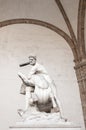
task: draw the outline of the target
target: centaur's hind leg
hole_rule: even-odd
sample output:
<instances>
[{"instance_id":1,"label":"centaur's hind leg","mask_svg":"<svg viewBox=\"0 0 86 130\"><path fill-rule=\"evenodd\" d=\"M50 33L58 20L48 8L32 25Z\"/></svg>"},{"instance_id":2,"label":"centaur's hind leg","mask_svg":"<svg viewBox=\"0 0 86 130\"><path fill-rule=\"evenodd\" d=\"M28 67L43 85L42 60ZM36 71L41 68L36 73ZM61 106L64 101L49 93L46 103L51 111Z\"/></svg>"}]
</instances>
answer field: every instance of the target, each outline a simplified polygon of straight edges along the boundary
<instances>
[{"instance_id":1,"label":"centaur's hind leg","mask_svg":"<svg viewBox=\"0 0 86 130\"><path fill-rule=\"evenodd\" d=\"M53 93L50 93L50 98L52 102L53 108L52 112L60 112L60 110L59 105L58 105L54 96Z\"/></svg>"},{"instance_id":2,"label":"centaur's hind leg","mask_svg":"<svg viewBox=\"0 0 86 130\"><path fill-rule=\"evenodd\" d=\"M68 120L62 116L63 114L62 115L62 110L61 105L59 99L56 99L53 94L54 93L50 93L50 97L53 105L53 111L51 112L59 112L60 114L60 118L66 122Z\"/></svg>"}]
</instances>

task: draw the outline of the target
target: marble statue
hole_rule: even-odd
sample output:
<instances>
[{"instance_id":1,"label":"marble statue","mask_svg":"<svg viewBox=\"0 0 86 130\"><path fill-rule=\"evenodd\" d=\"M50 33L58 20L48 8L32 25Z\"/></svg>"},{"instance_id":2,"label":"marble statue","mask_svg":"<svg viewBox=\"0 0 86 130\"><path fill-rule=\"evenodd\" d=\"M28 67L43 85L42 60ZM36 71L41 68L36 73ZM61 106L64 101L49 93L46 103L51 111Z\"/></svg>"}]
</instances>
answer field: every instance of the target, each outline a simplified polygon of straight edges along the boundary
<instances>
[{"instance_id":1,"label":"marble statue","mask_svg":"<svg viewBox=\"0 0 86 130\"><path fill-rule=\"evenodd\" d=\"M45 68L41 64L37 63L37 61L36 56L29 56L29 62L25 63L20 65L20 67L27 65L31 65L32 67L31 71L29 73L28 77L19 72L18 75L21 79L23 83L21 87L20 93L25 95L26 104L25 109L26 110L19 109L18 112L21 117L23 117L24 121L27 122L31 123L31 120L40 121L45 121L46 124L47 119L49 122L49 120L61 122L65 122L67 121L66 119L62 117L62 110L61 105L56 93L56 87L54 83L48 74L48 73Z\"/></svg>"}]
</instances>

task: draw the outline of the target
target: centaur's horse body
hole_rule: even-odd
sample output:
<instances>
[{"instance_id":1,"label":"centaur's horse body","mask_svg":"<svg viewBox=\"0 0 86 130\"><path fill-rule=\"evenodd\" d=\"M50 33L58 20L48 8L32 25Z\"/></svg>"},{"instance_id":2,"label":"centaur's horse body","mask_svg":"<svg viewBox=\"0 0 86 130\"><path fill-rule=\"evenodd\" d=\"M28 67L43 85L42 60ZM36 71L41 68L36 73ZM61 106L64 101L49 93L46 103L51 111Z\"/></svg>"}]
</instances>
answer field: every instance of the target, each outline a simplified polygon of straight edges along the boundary
<instances>
[{"instance_id":1,"label":"centaur's horse body","mask_svg":"<svg viewBox=\"0 0 86 130\"><path fill-rule=\"evenodd\" d=\"M32 80L34 84L35 87L34 92L37 96L38 100L38 103L43 103L44 104L48 102L50 99L51 101L51 99L54 95L52 92L50 85L50 83L44 78L46 77L42 75L44 74L37 74L32 76Z\"/></svg>"},{"instance_id":2,"label":"centaur's horse body","mask_svg":"<svg viewBox=\"0 0 86 130\"><path fill-rule=\"evenodd\" d=\"M38 73L40 74L34 74L29 78L31 79L26 78L23 74L19 73L19 77L21 78L23 82L26 86L27 90L26 93L27 99L29 103L30 106L31 102L33 104L35 102L37 102L38 107L40 108L40 106L45 108L44 111L48 112L52 110L49 110L49 109L54 108L52 109L56 112L60 111L60 103L56 96L56 91L55 87L49 78L48 75L42 74ZM44 106L45 104L45 107ZM50 108L49 107L50 105ZM48 110L47 109L48 107Z\"/></svg>"}]
</instances>

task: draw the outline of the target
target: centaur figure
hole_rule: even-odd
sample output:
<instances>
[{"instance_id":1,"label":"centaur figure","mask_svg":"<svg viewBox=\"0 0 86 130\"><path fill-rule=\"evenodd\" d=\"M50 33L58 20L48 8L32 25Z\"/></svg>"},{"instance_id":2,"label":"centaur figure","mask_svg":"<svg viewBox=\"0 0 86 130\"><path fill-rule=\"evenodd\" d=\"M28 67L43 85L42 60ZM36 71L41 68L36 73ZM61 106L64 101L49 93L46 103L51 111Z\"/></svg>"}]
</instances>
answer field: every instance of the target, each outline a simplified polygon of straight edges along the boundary
<instances>
[{"instance_id":1,"label":"centaur figure","mask_svg":"<svg viewBox=\"0 0 86 130\"><path fill-rule=\"evenodd\" d=\"M32 67L31 71L29 73L28 77L24 76L22 73L18 73L18 76L22 79L23 83L21 87L21 91L20 92L21 94L25 94L26 98L25 97L26 101L26 106L24 111L22 113L21 110L18 111L21 116L22 116L22 114L26 111L27 111L30 106L34 106L36 110L41 112L42 111L49 113L54 112L60 112L58 113L62 114L61 107L59 100L57 97L56 92L56 87L54 83L51 79L46 70L43 66L37 63L37 61L36 56L29 56L29 62L25 63L20 65L20 67L27 65L31 65Z\"/></svg>"}]
</instances>

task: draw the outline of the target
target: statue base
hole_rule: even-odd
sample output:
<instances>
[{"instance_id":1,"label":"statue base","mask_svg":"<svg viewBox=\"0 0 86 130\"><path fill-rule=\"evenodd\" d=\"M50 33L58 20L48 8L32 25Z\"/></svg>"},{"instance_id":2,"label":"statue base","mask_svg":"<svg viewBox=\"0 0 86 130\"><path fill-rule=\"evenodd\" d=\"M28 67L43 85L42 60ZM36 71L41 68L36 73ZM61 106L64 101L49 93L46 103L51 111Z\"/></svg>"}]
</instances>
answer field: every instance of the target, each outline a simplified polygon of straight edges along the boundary
<instances>
[{"instance_id":1,"label":"statue base","mask_svg":"<svg viewBox=\"0 0 86 130\"><path fill-rule=\"evenodd\" d=\"M31 125L33 124L29 125L26 125L22 124L20 125L12 126L11 125L10 130L34 130L32 129L37 130L80 130L82 129L78 126L72 125L63 125L51 124L47 125L39 124L40 125L36 124Z\"/></svg>"},{"instance_id":2,"label":"statue base","mask_svg":"<svg viewBox=\"0 0 86 130\"><path fill-rule=\"evenodd\" d=\"M37 130L81 130L81 127L77 125L77 126L73 123L65 120L65 119L60 117L60 113L51 113L51 114L43 112L38 112L30 113L26 112L23 117L20 121L16 122L16 125L15 126L11 126L10 129L11 130L34 130L32 129Z\"/></svg>"}]
</instances>

